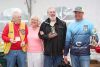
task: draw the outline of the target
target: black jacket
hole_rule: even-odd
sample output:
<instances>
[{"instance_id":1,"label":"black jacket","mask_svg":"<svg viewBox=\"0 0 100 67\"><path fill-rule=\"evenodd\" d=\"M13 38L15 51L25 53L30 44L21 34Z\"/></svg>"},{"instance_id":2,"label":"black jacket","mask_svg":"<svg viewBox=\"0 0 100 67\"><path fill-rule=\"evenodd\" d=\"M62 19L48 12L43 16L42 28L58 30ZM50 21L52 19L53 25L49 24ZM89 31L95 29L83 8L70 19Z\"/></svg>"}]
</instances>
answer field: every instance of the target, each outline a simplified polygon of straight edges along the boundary
<instances>
[{"instance_id":1,"label":"black jacket","mask_svg":"<svg viewBox=\"0 0 100 67\"><path fill-rule=\"evenodd\" d=\"M58 55L62 55L63 54L63 50L65 45L66 31L66 23L62 21L58 18L56 18L56 22L54 26L55 26L55 30L58 35L56 37L52 38L48 38L48 34L51 32L50 19L49 18L41 24L40 31L42 31L44 32L44 35L40 35L40 33L39 31L39 36L44 42L44 55L54 56Z\"/></svg>"}]
</instances>

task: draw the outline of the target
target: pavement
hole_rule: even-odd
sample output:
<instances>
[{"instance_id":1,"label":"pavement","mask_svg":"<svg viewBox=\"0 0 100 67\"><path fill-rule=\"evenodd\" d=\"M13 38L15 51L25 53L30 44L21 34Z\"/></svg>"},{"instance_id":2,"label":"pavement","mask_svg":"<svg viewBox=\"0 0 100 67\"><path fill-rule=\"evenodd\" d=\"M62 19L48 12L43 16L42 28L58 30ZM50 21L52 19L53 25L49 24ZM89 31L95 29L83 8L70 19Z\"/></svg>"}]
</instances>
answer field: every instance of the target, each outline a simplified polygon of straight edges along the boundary
<instances>
[{"instance_id":1,"label":"pavement","mask_svg":"<svg viewBox=\"0 0 100 67\"><path fill-rule=\"evenodd\" d=\"M90 64L91 62L90 67L100 67L100 62L96 60L91 60Z\"/></svg>"}]
</instances>

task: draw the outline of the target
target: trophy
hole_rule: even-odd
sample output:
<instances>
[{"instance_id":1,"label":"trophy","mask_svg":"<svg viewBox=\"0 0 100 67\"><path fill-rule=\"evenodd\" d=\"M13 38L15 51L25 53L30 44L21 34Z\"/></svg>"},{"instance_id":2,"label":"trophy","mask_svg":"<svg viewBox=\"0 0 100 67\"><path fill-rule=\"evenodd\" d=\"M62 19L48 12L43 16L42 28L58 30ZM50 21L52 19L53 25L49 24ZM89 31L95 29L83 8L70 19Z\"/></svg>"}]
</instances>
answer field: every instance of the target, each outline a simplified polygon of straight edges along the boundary
<instances>
[{"instance_id":1,"label":"trophy","mask_svg":"<svg viewBox=\"0 0 100 67\"><path fill-rule=\"evenodd\" d=\"M90 42L92 46L96 46L97 44L96 40L96 36L94 35L92 35L90 39Z\"/></svg>"},{"instance_id":2,"label":"trophy","mask_svg":"<svg viewBox=\"0 0 100 67\"><path fill-rule=\"evenodd\" d=\"M93 34L90 38L90 43L92 46L96 46L97 44L96 40L96 36L97 32L96 33L96 28L95 28L92 30Z\"/></svg>"},{"instance_id":3,"label":"trophy","mask_svg":"<svg viewBox=\"0 0 100 67\"><path fill-rule=\"evenodd\" d=\"M51 33L57 33L55 31L55 27L53 25L51 28Z\"/></svg>"},{"instance_id":4,"label":"trophy","mask_svg":"<svg viewBox=\"0 0 100 67\"><path fill-rule=\"evenodd\" d=\"M55 27L53 26L51 26L51 37L53 37L57 36L57 34L55 30Z\"/></svg>"}]
</instances>

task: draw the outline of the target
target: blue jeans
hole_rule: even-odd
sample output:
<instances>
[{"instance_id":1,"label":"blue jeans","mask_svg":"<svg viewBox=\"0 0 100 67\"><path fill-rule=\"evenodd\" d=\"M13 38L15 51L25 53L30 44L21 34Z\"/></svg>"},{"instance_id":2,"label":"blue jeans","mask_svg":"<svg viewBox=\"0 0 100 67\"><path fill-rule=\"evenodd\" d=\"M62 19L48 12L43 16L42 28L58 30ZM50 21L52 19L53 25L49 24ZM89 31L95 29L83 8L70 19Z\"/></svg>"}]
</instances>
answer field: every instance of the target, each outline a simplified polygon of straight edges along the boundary
<instances>
[{"instance_id":1,"label":"blue jeans","mask_svg":"<svg viewBox=\"0 0 100 67\"><path fill-rule=\"evenodd\" d=\"M26 67L26 53L20 50L10 50L10 51L5 57L5 58L7 61L7 67L15 67L16 62L18 65L18 67Z\"/></svg>"},{"instance_id":2,"label":"blue jeans","mask_svg":"<svg viewBox=\"0 0 100 67\"><path fill-rule=\"evenodd\" d=\"M45 54L44 59L44 67L57 67L61 62L62 59L63 61L63 56L46 56Z\"/></svg>"},{"instance_id":3,"label":"blue jeans","mask_svg":"<svg viewBox=\"0 0 100 67\"><path fill-rule=\"evenodd\" d=\"M90 67L90 56L89 55L87 56L79 56L71 55L71 59L72 67Z\"/></svg>"}]
</instances>

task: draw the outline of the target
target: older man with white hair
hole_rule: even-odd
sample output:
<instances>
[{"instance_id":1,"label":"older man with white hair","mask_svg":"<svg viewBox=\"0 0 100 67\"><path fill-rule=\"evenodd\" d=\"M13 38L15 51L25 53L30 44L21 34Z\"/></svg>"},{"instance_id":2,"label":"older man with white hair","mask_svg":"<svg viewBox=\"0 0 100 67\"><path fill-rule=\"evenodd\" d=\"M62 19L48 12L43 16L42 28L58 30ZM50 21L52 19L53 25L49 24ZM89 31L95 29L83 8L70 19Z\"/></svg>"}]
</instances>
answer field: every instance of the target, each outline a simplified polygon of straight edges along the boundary
<instances>
[{"instance_id":1,"label":"older man with white hair","mask_svg":"<svg viewBox=\"0 0 100 67\"><path fill-rule=\"evenodd\" d=\"M5 43L4 46L5 44L4 50L5 58L7 61L7 67L15 67L15 63L19 64L18 65L18 67L26 67L26 55L25 51L26 51L27 37L27 33L28 33L26 24L25 23L21 21L21 13L22 13L20 9L15 9L12 14L12 19L5 27L2 34L2 39L3 39Z\"/></svg>"},{"instance_id":2,"label":"older man with white hair","mask_svg":"<svg viewBox=\"0 0 100 67\"><path fill-rule=\"evenodd\" d=\"M54 7L50 7L47 11L48 17L41 25L39 35L42 40L43 40L44 44L44 67L58 67L58 66L61 62L61 61L63 58L63 51L65 44L66 30L66 23L58 18L56 15L56 9Z\"/></svg>"}]
</instances>

